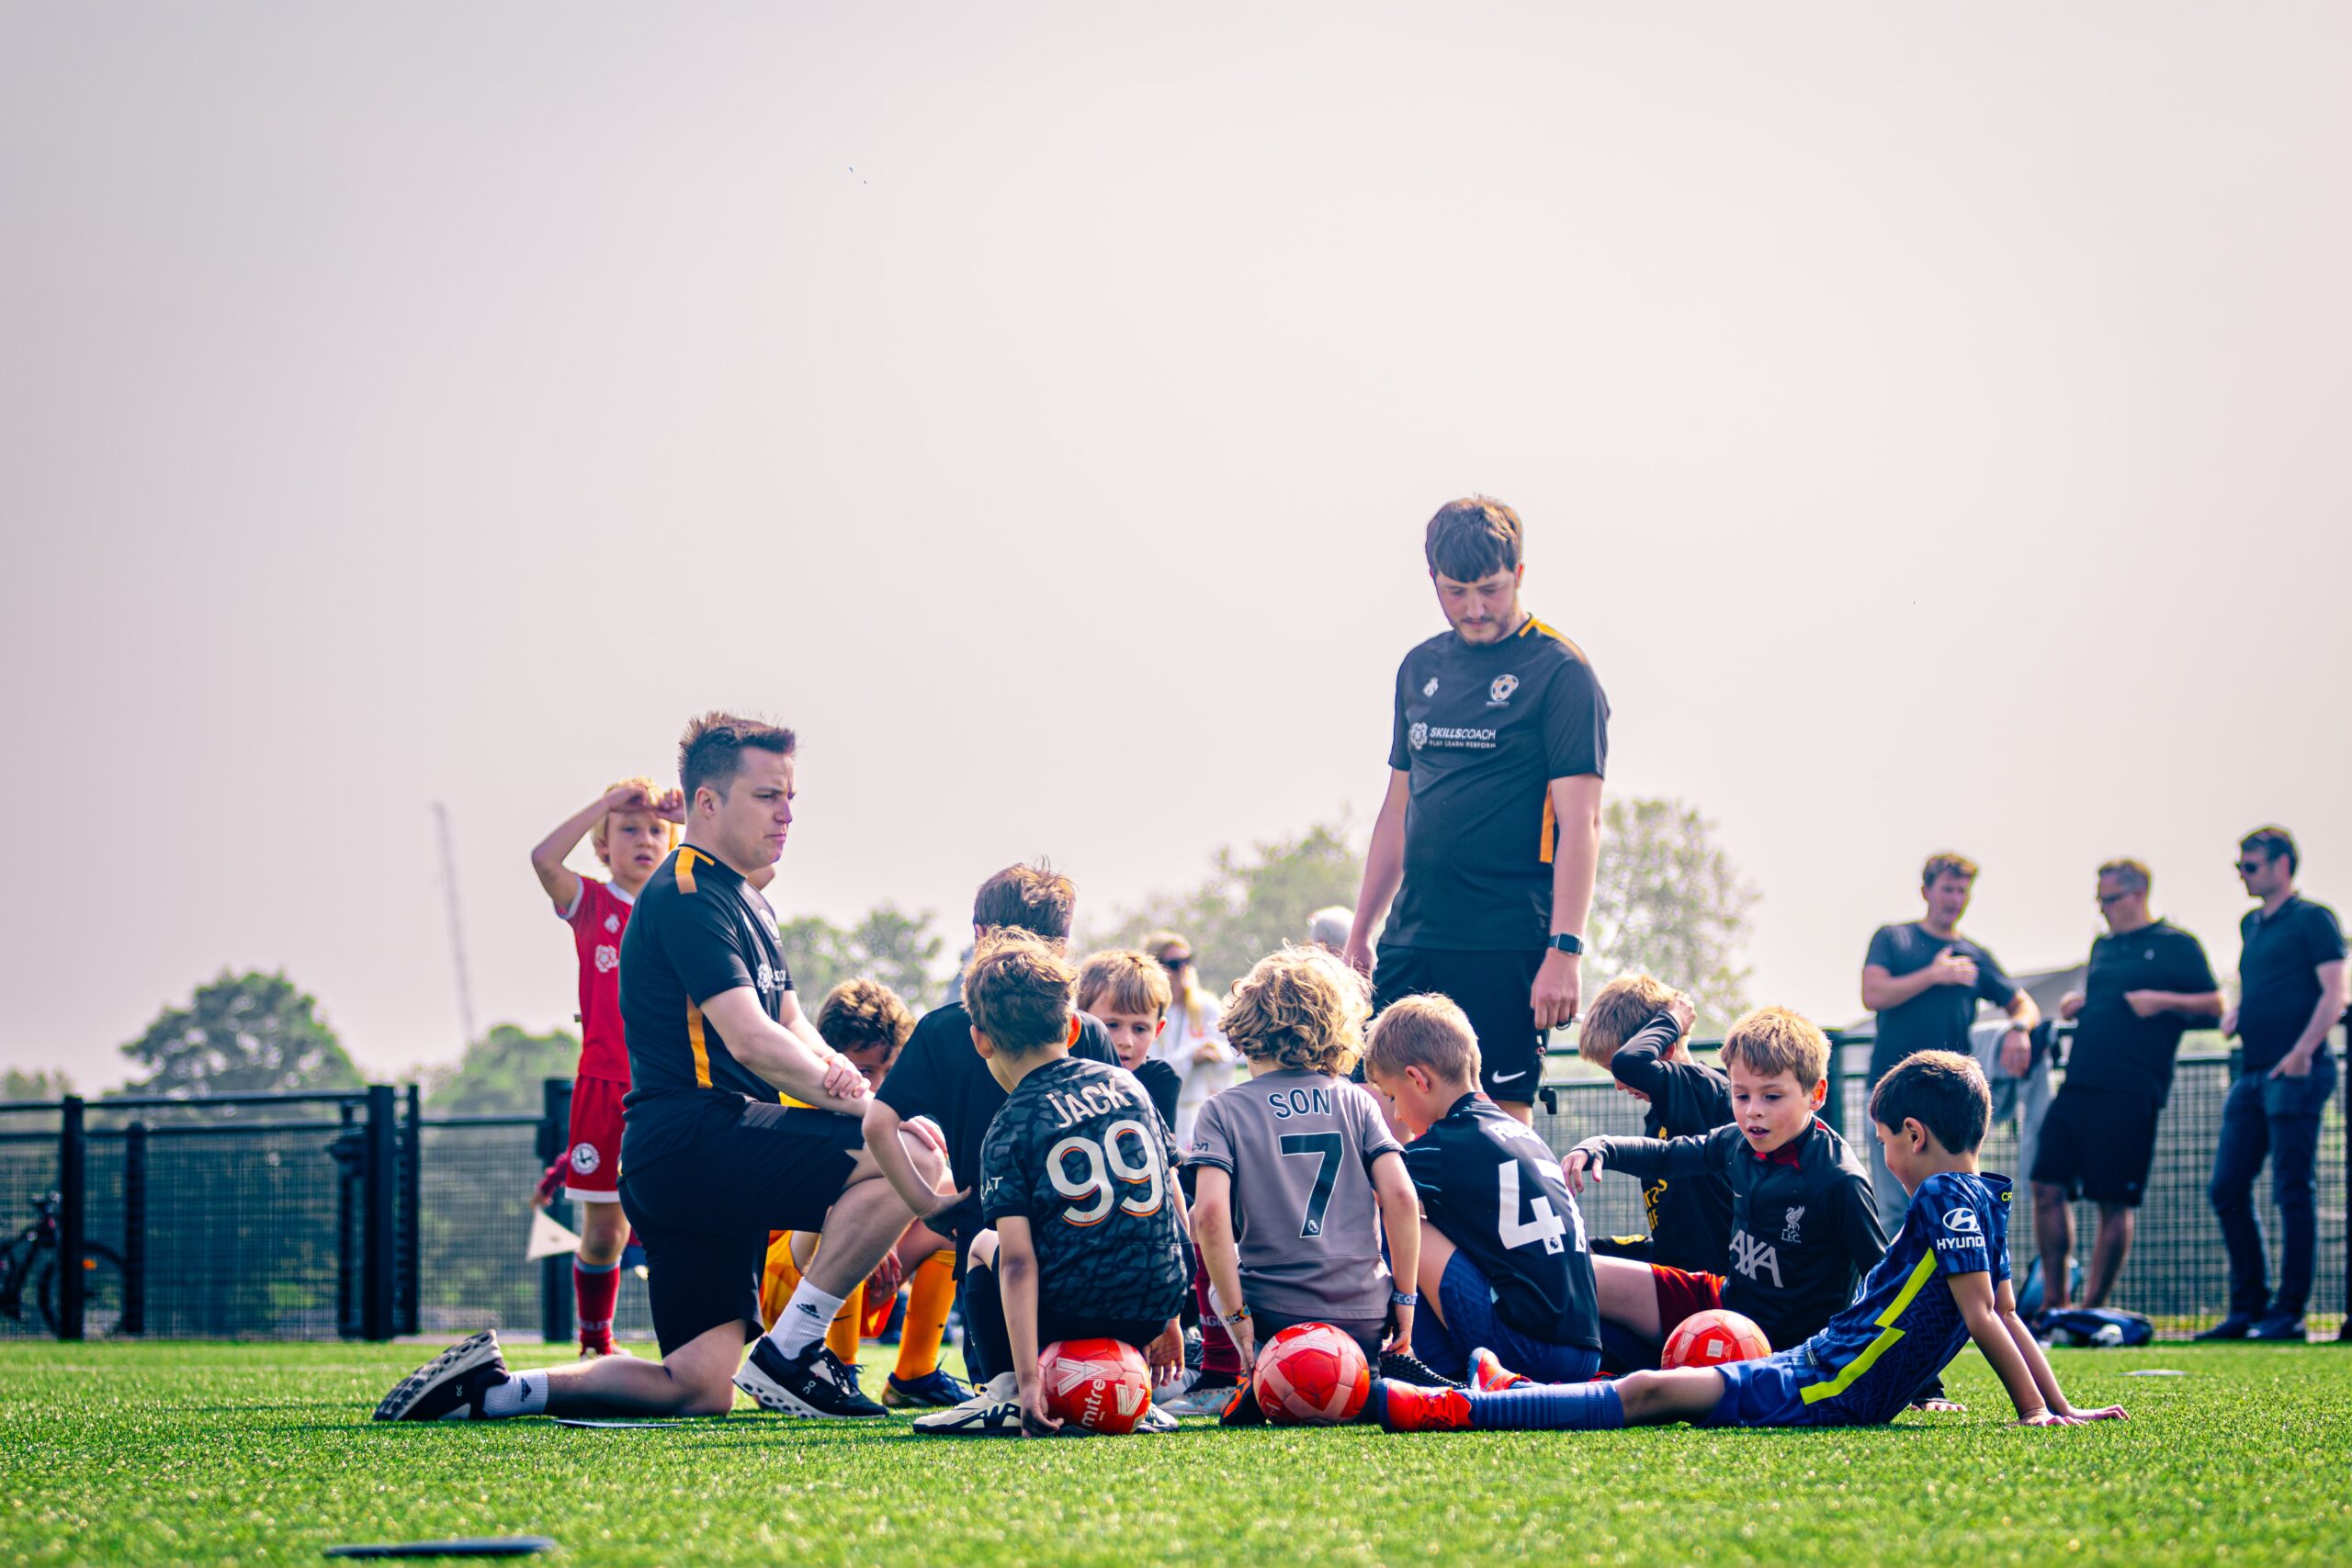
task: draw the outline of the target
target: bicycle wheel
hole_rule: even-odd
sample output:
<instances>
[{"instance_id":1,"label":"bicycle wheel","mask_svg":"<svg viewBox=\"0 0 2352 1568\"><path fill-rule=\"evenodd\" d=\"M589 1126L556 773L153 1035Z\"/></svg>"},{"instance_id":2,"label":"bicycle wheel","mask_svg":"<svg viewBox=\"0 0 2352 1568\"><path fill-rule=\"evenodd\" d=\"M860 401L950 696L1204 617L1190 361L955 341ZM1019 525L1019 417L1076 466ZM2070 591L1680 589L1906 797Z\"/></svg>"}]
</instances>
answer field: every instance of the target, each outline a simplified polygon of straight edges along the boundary
<instances>
[{"instance_id":1,"label":"bicycle wheel","mask_svg":"<svg viewBox=\"0 0 2352 1568\"><path fill-rule=\"evenodd\" d=\"M111 1338L120 1333L126 1301L125 1271L119 1257L109 1247L91 1243L84 1249L84 1336L85 1339ZM56 1255L52 1254L44 1261L39 1285L39 1299L43 1318L52 1335L58 1334L62 1313Z\"/></svg>"}]
</instances>

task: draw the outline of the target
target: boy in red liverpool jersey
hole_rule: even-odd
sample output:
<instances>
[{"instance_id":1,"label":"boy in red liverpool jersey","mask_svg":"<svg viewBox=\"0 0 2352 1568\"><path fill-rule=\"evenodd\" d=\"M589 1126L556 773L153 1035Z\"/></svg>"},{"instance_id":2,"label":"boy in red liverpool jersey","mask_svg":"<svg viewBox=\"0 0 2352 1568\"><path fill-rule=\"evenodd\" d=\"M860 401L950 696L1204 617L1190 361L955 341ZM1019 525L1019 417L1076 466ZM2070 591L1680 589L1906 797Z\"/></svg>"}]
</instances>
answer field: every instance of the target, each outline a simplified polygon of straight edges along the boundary
<instances>
[{"instance_id":1,"label":"boy in red liverpool jersey","mask_svg":"<svg viewBox=\"0 0 2352 1568\"><path fill-rule=\"evenodd\" d=\"M678 790L660 791L649 778L623 779L555 829L532 851L532 865L558 913L572 931L579 961L579 1010L582 1044L571 1101L568 1155L560 1162L566 1197L582 1205L581 1241L573 1268L582 1357L614 1354L612 1329L619 1281L619 1264L629 1233L616 1195L624 1100L629 1085L629 1066L619 1002L619 948L637 895L673 846L684 803ZM584 834L611 881L579 875L563 863Z\"/></svg>"}]
</instances>

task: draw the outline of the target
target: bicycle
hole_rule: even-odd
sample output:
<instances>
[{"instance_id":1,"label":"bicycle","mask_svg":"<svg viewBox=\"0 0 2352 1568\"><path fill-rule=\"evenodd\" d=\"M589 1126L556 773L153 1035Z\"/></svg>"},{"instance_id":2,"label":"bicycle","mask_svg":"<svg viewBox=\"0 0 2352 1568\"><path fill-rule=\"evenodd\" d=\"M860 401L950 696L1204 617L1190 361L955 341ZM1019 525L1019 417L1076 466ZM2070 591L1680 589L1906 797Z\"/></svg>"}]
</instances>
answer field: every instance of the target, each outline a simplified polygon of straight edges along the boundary
<instances>
[{"instance_id":1,"label":"bicycle","mask_svg":"<svg viewBox=\"0 0 2352 1568\"><path fill-rule=\"evenodd\" d=\"M0 1249L0 1314L22 1323L26 1292L29 1285L42 1318L52 1335L59 1333L62 1314L59 1275L61 1194L54 1192L34 1199L37 1219ZM83 1249L85 1337L110 1337L120 1332L126 1298L126 1272L120 1257L109 1247L85 1242Z\"/></svg>"}]
</instances>

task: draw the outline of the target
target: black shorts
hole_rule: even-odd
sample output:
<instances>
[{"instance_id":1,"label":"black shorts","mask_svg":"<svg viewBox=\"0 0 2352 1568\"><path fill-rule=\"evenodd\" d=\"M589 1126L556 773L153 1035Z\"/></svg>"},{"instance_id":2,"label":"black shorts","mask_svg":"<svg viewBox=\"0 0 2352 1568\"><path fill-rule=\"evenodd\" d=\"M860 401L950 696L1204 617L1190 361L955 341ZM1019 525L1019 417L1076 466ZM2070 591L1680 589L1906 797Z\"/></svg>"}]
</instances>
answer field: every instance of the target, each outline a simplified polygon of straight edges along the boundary
<instances>
[{"instance_id":1,"label":"black shorts","mask_svg":"<svg viewBox=\"0 0 2352 1568\"><path fill-rule=\"evenodd\" d=\"M2152 1165L2162 1103L2141 1094L2063 1085L2045 1113L2030 1180L2065 1189L2070 1196L2112 1204L2140 1206Z\"/></svg>"},{"instance_id":2,"label":"black shorts","mask_svg":"<svg viewBox=\"0 0 2352 1568\"><path fill-rule=\"evenodd\" d=\"M1467 1016L1481 1052L1481 1088L1492 1100L1532 1103L1544 1077L1545 1041L1534 1023L1531 992L1545 953L1542 949L1526 952L1467 952L1382 945L1377 952L1374 976L1375 1013L1396 1000L1413 995L1433 993L1450 998Z\"/></svg>"},{"instance_id":3,"label":"black shorts","mask_svg":"<svg viewBox=\"0 0 2352 1568\"><path fill-rule=\"evenodd\" d=\"M665 1356L710 1329L738 1319L759 1325L759 1285L772 1230L819 1231L851 1175L865 1141L860 1120L830 1112L748 1100L740 1117L700 1134L689 1145L645 1167L626 1168L617 1188L624 1213L645 1249L650 1306L661 1350Z\"/></svg>"}]
</instances>

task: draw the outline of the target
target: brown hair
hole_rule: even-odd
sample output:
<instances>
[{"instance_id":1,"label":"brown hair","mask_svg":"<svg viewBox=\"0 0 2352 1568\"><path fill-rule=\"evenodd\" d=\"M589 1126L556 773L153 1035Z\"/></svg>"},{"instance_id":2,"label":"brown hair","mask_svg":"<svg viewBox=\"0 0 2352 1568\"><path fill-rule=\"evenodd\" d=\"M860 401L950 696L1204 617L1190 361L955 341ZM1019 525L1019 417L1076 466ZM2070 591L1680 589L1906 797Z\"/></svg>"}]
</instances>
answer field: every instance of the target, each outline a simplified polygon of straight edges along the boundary
<instances>
[{"instance_id":1,"label":"brown hair","mask_svg":"<svg viewBox=\"0 0 2352 1568\"><path fill-rule=\"evenodd\" d=\"M1520 566L1523 526L1512 508L1488 497L1472 496L1447 503L1431 517L1425 530L1425 558L1431 572L1462 582L1472 582Z\"/></svg>"},{"instance_id":2,"label":"brown hair","mask_svg":"<svg viewBox=\"0 0 2352 1568\"><path fill-rule=\"evenodd\" d=\"M1927 860L1920 874L1922 889L1931 887L1937 880L1945 875L1953 875L1973 883L1979 874L1979 868L1975 863L1954 852L1946 851L1935 853Z\"/></svg>"},{"instance_id":3,"label":"brown hair","mask_svg":"<svg viewBox=\"0 0 2352 1568\"><path fill-rule=\"evenodd\" d=\"M1736 1021L1723 1043L1722 1058L1726 1066L1737 1062L1760 1077L1770 1077L1786 1071L1803 1089L1809 1090L1825 1078L1831 1046L1821 1028L1792 1010L1775 1006L1753 1010Z\"/></svg>"},{"instance_id":4,"label":"brown hair","mask_svg":"<svg viewBox=\"0 0 2352 1568\"><path fill-rule=\"evenodd\" d=\"M1577 1043L1580 1056L1605 1070L1626 1040L1665 1010L1676 993L1662 982L1645 973L1633 973L1610 981L1594 998L1578 1024Z\"/></svg>"},{"instance_id":5,"label":"brown hair","mask_svg":"<svg viewBox=\"0 0 2352 1568\"><path fill-rule=\"evenodd\" d=\"M1078 966L1077 1002L1081 1010L1095 1011L1095 1004L1107 998L1110 1008L1122 1014L1166 1016L1173 995L1166 971L1150 954L1136 949L1101 951L1090 955Z\"/></svg>"},{"instance_id":6,"label":"brown hair","mask_svg":"<svg viewBox=\"0 0 2352 1568\"><path fill-rule=\"evenodd\" d=\"M608 850L611 812L599 818L590 830L591 847L600 862L609 866ZM650 776L630 776L606 786L605 794L626 786L636 786L643 791L649 802L658 798L661 792ZM674 848L680 836L678 825L655 814L665 836L665 848ZM653 808L650 804L644 807L630 808L652 812Z\"/></svg>"},{"instance_id":7,"label":"brown hair","mask_svg":"<svg viewBox=\"0 0 2352 1568\"><path fill-rule=\"evenodd\" d=\"M1463 1009L1442 995L1426 994L1403 998L1385 1010L1372 1026L1366 1048L1367 1071L1373 1076L1395 1078L1408 1066L1420 1066L1435 1082L1476 1084L1483 1062L1475 1033Z\"/></svg>"},{"instance_id":8,"label":"brown hair","mask_svg":"<svg viewBox=\"0 0 2352 1568\"><path fill-rule=\"evenodd\" d=\"M1055 941L1015 927L993 931L981 941L965 973L963 997L975 1024L996 1049L1017 1056L1068 1041L1074 1003L1075 971Z\"/></svg>"},{"instance_id":9,"label":"brown hair","mask_svg":"<svg viewBox=\"0 0 2352 1568\"><path fill-rule=\"evenodd\" d=\"M2299 868L2298 850L2291 834L2282 827L2270 825L2257 828L2239 841L2241 853L2252 850L2261 850L2267 861L2284 857L2288 863L2290 874Z\"/></svg>"},{"instance_id":10,"label":"brown hair","mask_svg":"<svg viewBox=\"0 0 2352 1568\"><path fill-rule=\"evenodd\" d=\"M690 720L681 739L679 755L681 786L687 809L691 810L700 788L708 785L724 797L741 766L742 751L751 748L790 757L797 747L794 730L721 711L710 711Z\"/></svg>"},{"instance_id":11,"label":"brown hair","mask_svg":"<svg viewBox=\"0 0 2352 1568\"><path fill-rule=\"evenodd\" d=\"M1368 990L1362 977L1326 951L1288 945L1261 960L1229 991L1220 1021L1227 1040L1251 1061L1271 1061L1285 1068L1336 1075L1350 1068L1363 1051L1363 1023L1369 1011Z\"/></svg>"},{"instance_id":12,"label":"brown hair","mask_svg":"<svg viewBox=\"0 0 2352 1568\"><path fill-rule=\"evenodd\" d=\"M855 978L837 984L825 997L816 1015L816 1027L820 1037L836 1051L848 1052L885 1043L893 1055L905 1044L914 1026L913 1015L902 999L888 987L871 978Z\"/></svg>"},{"instance_id":13,"label":"brown hair","mask_svg":"<svg viewBox=\"0 0 2352 1568\"><path fill-rule=\"evenodd\" d=\"M1904 1058L1880 1080L1871 1092L1869 1109L1874 1122L1899 1131L1905 1120L1917 1120L1949 1154L1972 1154L1981 1144L1991 1120L1991 1098L1984 1072L1973 1057L1947 1051L1919 1051Z\"/></svg>"},{"instance_id":14,"label":"brown hair","mask_svg":"<svg viewBox=\"0 0 2352 1568\"><path fill-rule=\"evenodd\" d=\"M2146 864L2135 859L2122 858L2103 863L2097 871L2099 878L2114 877L2125 883L2131 890L2144 893L2150 888L2152 881L2151 872Z\"/></svg>"},{"instance_id":15,"label":"brown hair","mask_svg":"<svg viewBox=\"0 0 2352 1568\"><path fill-rule=\"evenodd\" d=\"M976 892L972 924L984 931L1013 927L1058 942L1068 938L1077 895L1074 884L1041 858L1038 862L1015 863L988 878Z\"/></svg>"}]
</instances>

